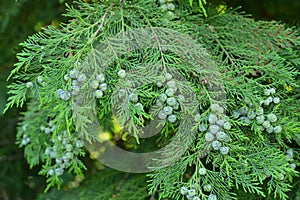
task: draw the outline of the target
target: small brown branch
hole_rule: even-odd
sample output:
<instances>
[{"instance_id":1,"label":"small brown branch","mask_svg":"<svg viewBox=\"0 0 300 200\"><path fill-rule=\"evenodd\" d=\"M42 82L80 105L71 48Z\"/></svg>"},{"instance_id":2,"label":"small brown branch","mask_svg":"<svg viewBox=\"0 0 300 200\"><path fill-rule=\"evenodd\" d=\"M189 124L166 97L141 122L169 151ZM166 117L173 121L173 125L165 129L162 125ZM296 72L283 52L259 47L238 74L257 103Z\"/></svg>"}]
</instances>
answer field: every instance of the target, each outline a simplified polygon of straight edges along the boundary
<instances>
[{"instance_id":1,"label":"small brown branch","mask_svg":"<svg viewBox=\"0 0 300 200\"><path fill-rule=\"evenodd\" d=\"M154 200L156 192L156 189L152 194L150 199L148 200Z\"/></svg>"},{"instance_id":2,"label":"small brown branch","mask_svg":"<svg viewBox=\"0 0 300 200\"><path fill-rule=\"evenodd\" d=\"M99 31L103 28L104 24L104 22L108 14L108 13L112 8L113 6L114 8L115 4L112 4L112 6L111 4L105 13L102 17L99 22L101 21L101 22L98 27L98 29L94 32L89 41L89 43L93 43L92 42L97 35L98 35Z\"/></svg>"}]
</instances>

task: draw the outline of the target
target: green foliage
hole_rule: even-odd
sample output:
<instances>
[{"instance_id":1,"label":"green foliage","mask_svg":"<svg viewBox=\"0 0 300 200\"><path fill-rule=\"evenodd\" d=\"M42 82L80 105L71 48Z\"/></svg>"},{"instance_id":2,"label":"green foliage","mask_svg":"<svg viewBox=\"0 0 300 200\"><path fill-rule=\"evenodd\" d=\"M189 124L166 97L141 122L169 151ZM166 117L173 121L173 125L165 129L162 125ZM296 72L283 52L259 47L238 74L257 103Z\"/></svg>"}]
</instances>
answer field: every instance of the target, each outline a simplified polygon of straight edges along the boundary
<instances>
[{"instance_id":1,"label":"green foliage","mask_svg":"<svg viewBox=\"0 0 300 200\"><path fill-rule=\"evenodd\" d=\"M23 1L0 0L0 73L0 127L1 125L0 137L0 199L33 199L42 191L45 186L45 181L42 176L38 176L38 168L34 168L30 170L25 158L24 157L23 149L20 149L16 144L16 124L18 120L18 114L19 110L15 108L9 110L3 116L3 111L8 98L7 89L8 84L7 79L12 68L13 63L16 62L16 52L20 51L20 46L17 45L26 39L30 35L40 30L44 26L52 23L55 27L62 20L61 13L65 10L64 5L60 4L56 1L22 0Z\"/></svg>"},{"instance_id":2,"label":"green foliage","mask_svg":"<svg viewBox=\"0 0 300 200\"><path fill-rule=\"evenodd\" d=\"M42 165L40 174L46 176L48 185L47 190L56 185L59 187L69 181L68 173L81 178L86 167L82 161L86 154L83 144L84 140L104 142L98 132L91 134L89 130L95 121L90 117L95 115L99 123L104 125L106 120L114 122L107 139L129 150L140 152L176 141L171 148L160 152L159 167L152 166L153 172L147 174L147 184L145 175L134 175L105 170L89 178L79 187L68 192L54 191L44 196L52 198L69 199L76 197L83 199L141 199L150 198L197 199L239 199L238 193L255 194L262 198L279 199L287 199L294 180L298 173L295 169L299 163L299 103L293 92L299 87L296 81L300 62L297 51L300 41L296 31L276 22L255 21L232 10L219 13L216 7L208 9L207 17L203 17L205 1L198 1L202 10L196 12L183 2L179 1L174 10L170 7L162 12L161 8L163 4L152 0L138 1L105 1L92 4L79 2L73 6L68 6L68 12L64 15L71 20L59 29L51 26L32 36L22 43L23 51L17 55L18 60L10 76L14 81L9 87L10 93L6 109L26 103L27 108L18 127L17 144L25 149L25 155L31 167ZM168 103L173 110L173 119L161 120L162 129L151 143L139 138L140 128L147 125ZM137 46L143 49L128 49L120 45L130 38L127 33L133 34ZM163 86L163 77L167 78L167 73L183 77L180 81L174 78L175 88L168 82ZM166 101L158 100L162 94L173 97L174 103ZM143 29L152 30L153 38L142 31L134 31ZM96 148L93 156L97 158L101 153L101 148ZM105 83L105 89L96 90L99 83ZM176 96L166 91L171 88L177 91ZM138 96L137 100L130 99L133 92ZM186 95L186 99L179 98L179 94ZM127 138L126 131L134 134ZM155 45L149 45L150 37ZM100 81L99 75L106 78ZM119 125L121 130L115 131ZM120 121L113 121L114 117Z\"/></svg>"},{"instance_id":3,"label":"green foliage","mask_svg":"<svg viewBox=\"0 0 300 200\"><path fill-rule=\"evenodd\" d=\"M202 11L205 17L207 17L207 13L205 7L204 7L207 2L205 1L207 0L200 0L198 1L199 7ZM194 0L189 0L190 5L193 6L193 4Z\"/></svg>"},{"instance_id":4,"label":"green foliage","mask_svg":"<svg viewBox=\"0 0 300 200\"><path fill-rule=\"evenodd\" d=\"M59 5L58 1L53 1L42 3L36 0L26 1L28 0L17 1L4 0L0 2L0 52L1 56L0 61L1 74L2 74L0 79L1 83L0 90L0 108L1 112L0 117L4 116L2 112L4 108L6 103L7 94L7 84L6 80L7 78L7 74L10 70L9 68L16 60L15 55L20 49L18 45L21 42L25 40L27 36L32 34L35 32L40 31L42 27L48 24L52 24L56 27L61 20L61 17L56 15L60 15L63 10L63 5ZM38 12L39 10L43 10L43 12Z\"/></svg>"},{"instance_id":5,"label":"green foliage","mask_svg":"<svg viewBox=\"0 0 300 200\"><path fill-rule=\"evenodd\" d=\"M72 187L77 187L68 191L58 190L54 189L48 193L43 195L40 195L38 199L42 200L47 198L54 199L68 200L73 199L78 199L82 200L89 199L101 200L105 199L124 200L141 200L149 198L148 196L146 184L146 179L145 175L140 175L126 174L119 172L111 170L104 170L102 171L96 172L88 177L82 182L78 181L78 179L72 182Z\"/></svg>"},{"instance_id":6,"label":"green foliage","mask_svg":"<svg viewBox=\"0 0 300 200\"><path fill-rule=\"evenodd\" d=\"M41 28L50 24L56 26L63 19L59 15L63 12L64 6L59 4L59 1L50 1L41 3L40 1L36 0L28 0L16 1L4 0L0 2L0 51L1 55L0 61L1 65L10 62L15 61L14 55L19 51L18 44L26 39L27 36L41 30ZM40 12L41 9L44 12ZM72 2L70 1L64 1L67 2Z\"/></svg>"}]
</instances>

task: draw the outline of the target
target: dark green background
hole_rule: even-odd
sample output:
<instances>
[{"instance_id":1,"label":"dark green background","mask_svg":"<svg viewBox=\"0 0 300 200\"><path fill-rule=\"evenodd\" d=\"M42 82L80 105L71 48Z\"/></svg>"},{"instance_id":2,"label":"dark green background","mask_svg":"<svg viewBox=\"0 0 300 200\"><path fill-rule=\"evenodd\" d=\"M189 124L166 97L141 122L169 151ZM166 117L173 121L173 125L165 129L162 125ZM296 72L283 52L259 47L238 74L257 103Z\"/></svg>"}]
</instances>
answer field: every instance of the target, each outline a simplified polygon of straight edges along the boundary
<instances>
[{"instance_id":1,"label":"dark green background","mask_svg":"<svg viewBox=\"0 0 300 200\"><path fill-rule=\"evenodd\" d=\"M0 3L0 128L0 200L15 199L33 199L43 191L45 180L41 177L37 175L37 169L30 170L25 159L23 157L23 149L19 149L15 143L15 130L19 110L15 108L11 110L4 115L2 113L7 98L6 89L7 84L6 79L16 60L15 55L20 49L17 44L22 42L30 35L40 30L41 28L50 24L57 26L59 22L67 20L61 17L65 9L64 3L71 3L71 1L57 0L1 0ZM226 4L230 7L235 7L242 6L240 11L245 11L252 14L255 19L275 20L279 20L293 26L294 25L299 27L300 23L300 17L299 13L300 7L300 0L232 0L225 0Z\"/></svg>"}]
</instances>

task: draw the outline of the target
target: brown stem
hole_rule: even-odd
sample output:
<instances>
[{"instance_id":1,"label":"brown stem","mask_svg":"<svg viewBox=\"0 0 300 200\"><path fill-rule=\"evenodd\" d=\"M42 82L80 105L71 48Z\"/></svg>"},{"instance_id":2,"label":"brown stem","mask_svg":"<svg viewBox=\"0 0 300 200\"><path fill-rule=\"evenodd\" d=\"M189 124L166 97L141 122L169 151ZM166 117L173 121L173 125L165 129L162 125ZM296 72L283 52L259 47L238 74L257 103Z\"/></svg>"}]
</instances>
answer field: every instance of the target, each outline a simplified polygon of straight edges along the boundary
<instances>
[{"instance_id":1,"label":"brown stem","mask_svg":"<svg viewBox=\"0 0 300 200\"><path fill-rule=\"evenodd\" d=\"M152 194L150 200L154 200L156 192L156 189Z\"/></svg>"}]
</instances>

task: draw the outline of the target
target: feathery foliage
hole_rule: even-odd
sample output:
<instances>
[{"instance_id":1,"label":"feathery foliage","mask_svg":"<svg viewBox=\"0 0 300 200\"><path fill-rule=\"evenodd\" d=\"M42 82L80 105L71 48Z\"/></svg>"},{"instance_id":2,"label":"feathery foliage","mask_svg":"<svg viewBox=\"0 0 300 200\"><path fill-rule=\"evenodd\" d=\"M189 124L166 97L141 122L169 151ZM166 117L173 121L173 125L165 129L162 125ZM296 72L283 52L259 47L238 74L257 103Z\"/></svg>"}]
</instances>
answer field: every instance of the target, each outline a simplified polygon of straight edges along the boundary
<instances>
[{"instance_id":1,"label":"feathery foliage","mask_svg":"<svg viewBox=\"0 0 300 200\"><path fill-rule=\"evenodd\" d=\"M86 167L82 161L86 154L84 143L94 158L101 158L104 142L109 141L129 151L142 152L169 145L167 149L158 149L159 157L154 161L160 165L149 165L153 171L145 175L127 175L106 169L96 177L88 180L72 194L65 194L62 199L67 199L76 194L82 199L146 199L146 190L151 198L192 199L239 199L236 191L255 194L262 198L288 199L287 192L291 190L293 181L298 174L295 169L299 163L299 103L293 92L298 86L296 79L299 74L297 67L300 63L297 51L300 41L295 30L275 22L256 21L233 10L219 12L215 7L204 8L205 1L199 1L200 9L191 8L193 1L121 1L114 0L95 3L78 3L64 15L71 19L58 29L51 26L32 36L22 43L23 51L17 55L18 60L9 77L15 81L9 87L11 95L6 108L27 105L18 129L17 142L21 147L25 147L25 155L30 166L43 165L40 174L47 177L48 189L55 185L60 186L68 180L66 171L82 178ZM149 139L142 138L141 130L155 120L161 128L159 134ZM96 123L102 124L101 131L90 133ZM88 148L94 142L101 145L94 147ZM107 123L113 126L107 128Z\"/></svg>"}]
</instances>

